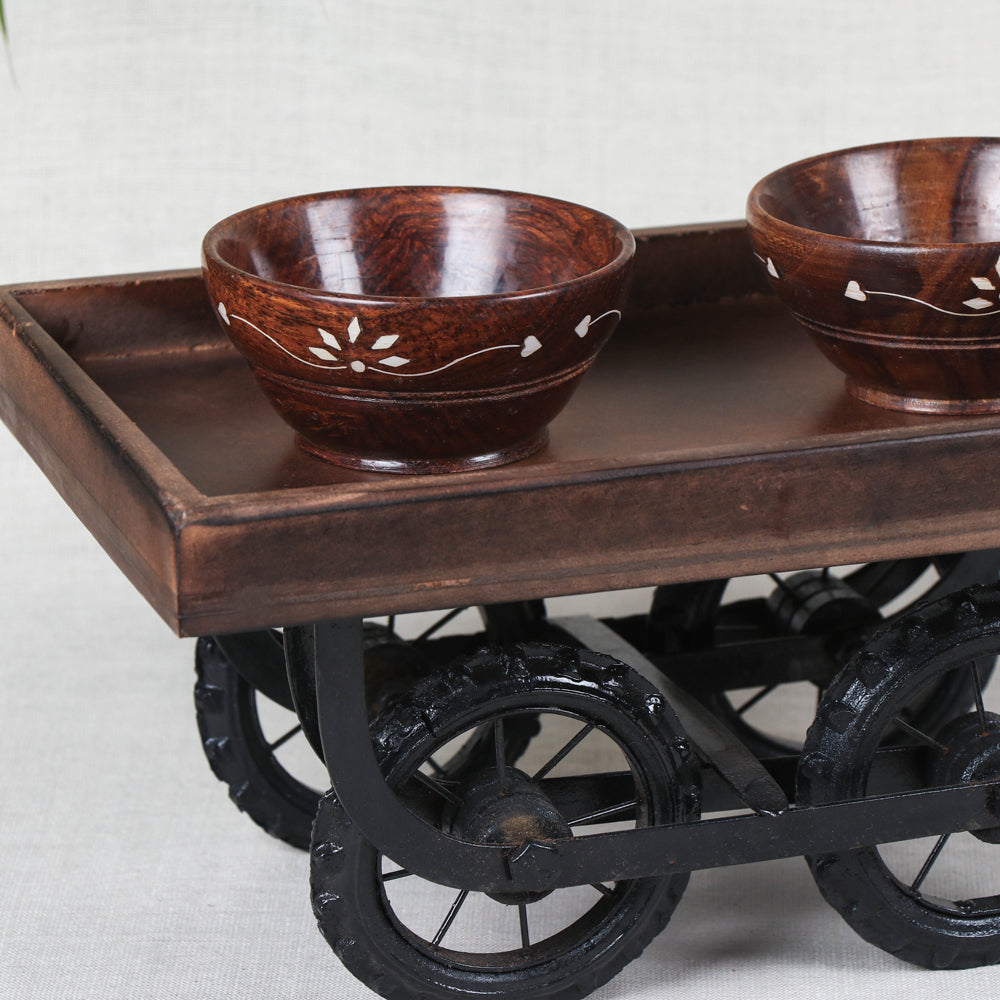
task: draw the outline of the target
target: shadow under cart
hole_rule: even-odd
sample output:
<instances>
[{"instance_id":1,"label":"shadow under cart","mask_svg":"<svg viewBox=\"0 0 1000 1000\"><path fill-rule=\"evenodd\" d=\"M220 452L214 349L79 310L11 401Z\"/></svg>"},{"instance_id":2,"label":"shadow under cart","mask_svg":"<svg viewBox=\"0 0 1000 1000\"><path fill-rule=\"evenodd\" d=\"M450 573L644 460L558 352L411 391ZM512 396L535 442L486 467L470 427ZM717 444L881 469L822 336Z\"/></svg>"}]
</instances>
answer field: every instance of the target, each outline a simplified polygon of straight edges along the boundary
<instances>
[{"instance_id":1,"label":"shadow under cart","mask_svg":"<svg viewBox=\"0 0 1000 1000\"><path fill-rule=\"evenodd\" d=\"M300 451L219 329L196 271L39 284L0 290L0 416L136 588L178 634L198 637L195 706L205 755L237 805L267 832L311 853L311 901L322 933L348 969L385 998L488 996L539 1000L584 996L611 978L666 926L693 870L804 854L822 893L863 938L921 967L958 968L1000 962L1000 864L1000 702L995 695L1000 628L1000 416L944 417L879 410L855 399L769 292L740 224L638 232L636 276L620 329L555 422L547 448L513 466L440 476L391 477L337 468ZM595 614L560 614L564 596L628 590L644 593L644 605L623 613L609 598L590 598Z\"/></svg>"}]
</instances>

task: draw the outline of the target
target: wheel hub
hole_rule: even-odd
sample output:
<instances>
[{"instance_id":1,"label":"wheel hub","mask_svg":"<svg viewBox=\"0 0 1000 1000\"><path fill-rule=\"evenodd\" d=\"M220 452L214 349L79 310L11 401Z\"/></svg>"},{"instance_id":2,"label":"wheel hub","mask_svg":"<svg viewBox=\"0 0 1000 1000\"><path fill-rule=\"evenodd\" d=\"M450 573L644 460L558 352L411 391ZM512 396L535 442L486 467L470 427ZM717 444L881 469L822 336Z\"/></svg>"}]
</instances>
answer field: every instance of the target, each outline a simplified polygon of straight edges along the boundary
<instances>
[{"instance_id":1,"label":"wheel hub","mask_svg":"<svg viewBox=\"0 0 1000 1000\"><path fill-rule=\"evenodd\" d=\"M944 785L993 781L1000 777L1000 715L987 712L984 717L975 712L953 719L938 735L937 740L948 751L936 754L932 768L933 784ZM975 837L987 843L1000 844L1000 827L971 831Z\"/></svg>"},{"instance_id":2,"label":"wheel hub","mask_svg":"<svg viewBox=\"0 0 1000 1000\"><path fill-rule=\"evenodd\" d=\"M879 622L881 618L878 608L841 578L821 571L805 571L783 579L769 600L769 606L776 620L783 629L792 634L812 635L861 630Z\"/></svg>"},{"instance_id":3,"label":"wheel hub","mask_svg":"<svg viewBox=\"0 0 1000 1000\"><path fill-rule=\"evenodd\" d=\"M501 775L494 767L483 771L464 785L461 793L462 803L455 815L451 830L460 838L482 844L522 845L530 841L541 842L572 837L572 830L551 801L527 775L514 767L505 767ZM530 892L488 893L490 897L499 902L514 905L536 901L549 894L546 890Z\"/></svg>"}]
</instances>

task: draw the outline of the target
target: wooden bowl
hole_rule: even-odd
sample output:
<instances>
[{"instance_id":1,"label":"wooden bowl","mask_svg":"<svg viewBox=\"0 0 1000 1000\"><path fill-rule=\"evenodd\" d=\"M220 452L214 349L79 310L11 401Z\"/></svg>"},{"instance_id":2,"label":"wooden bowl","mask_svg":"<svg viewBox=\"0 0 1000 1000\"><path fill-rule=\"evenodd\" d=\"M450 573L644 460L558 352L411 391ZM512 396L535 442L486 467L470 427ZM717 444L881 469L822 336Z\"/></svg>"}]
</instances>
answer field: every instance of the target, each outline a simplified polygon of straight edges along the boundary
<instances>
[{"instance_id":1,"label":"wooden bowl","mask_svg":"<svg viewBox=\"0 0 1000 1000\"><path fill-rule=\"evenodd\" d=\"M847 390L864 401L893 409L951 414L1000 412L1000 138L945 138L871 145L815 157L785 167L760 180L748 197L747 218L752 245L776 292L809 331L825 355L847 375Z\"/></svg>"},{"instance_id":2,"label":"wooden bowl","mask_svg":"<svg viewBox=\"0 0 1000 1000\"><path fill-rule=\"evenodd\" d=\"M204 238L203 273L216 313L277 411L296 431L299 445L321 457L352 468L403 473L447 472L498 465L525 457L544 445L549 425L618 323L636 243L622 224L592 209L545 197L492 190L437 187L390 187L307 195L251 208L216 224Z\"/></svg>"}]
</instances>

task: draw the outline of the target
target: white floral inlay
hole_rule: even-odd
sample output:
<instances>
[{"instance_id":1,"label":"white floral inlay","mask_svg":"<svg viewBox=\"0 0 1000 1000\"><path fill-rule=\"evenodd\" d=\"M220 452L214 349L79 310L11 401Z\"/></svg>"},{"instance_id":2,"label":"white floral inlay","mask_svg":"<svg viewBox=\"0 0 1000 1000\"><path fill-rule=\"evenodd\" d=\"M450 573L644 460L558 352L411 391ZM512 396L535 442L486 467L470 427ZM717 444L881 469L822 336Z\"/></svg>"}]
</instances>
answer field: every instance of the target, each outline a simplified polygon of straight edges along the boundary
<instances>
[{"instance_id":1,"label":"white floral inlay","mask_svg":"<svg viewBox=\"0 0 1000 1000\"><path fill-rule=\"evenodd\" d=\"M870 296L882 296L911 301L943 314L960 317L977 316L991 316L1000 313L997 301L979 295L963 300L962 304L972 312L960 312L947 309L921 299L897 293L863 288L857 280L849 280L844 292L845 297L861 302L867 301ZM971 284L980 292L997 292L997 286L990 276L975 276L970 278ZM992 268L1000 278L1000 257ZM988 308L991 312L982 312Z\"/></svg>"},{"instance_id":2,"label":"white floral inlay","mask_svg":"<svg viewBox=\"0 0 1000 1000\"><path fill-rule=\"evenodd\" d=\"M521 354L522 357L527 357L534 353L542 347L541 343L537 338L530 334L525 340L522 347Z\"/></svg>"},{"instance_id":3,"label":"white floral inlay","mask_svg":"<svg viewBox=\"0 0 1000 1000\"><path fill-rule=\"evenodd\" d=\"M764 264L767 271L774 279L779 280L783 277L782 276L773 260L770 256L765 256L755 253L754 256L763 264Z\"/></svg>"},{"instance_id":4,"label":"white floral inlay","mask_svg":"<svg viewBox=\"0 0 1000 1000\"><path fill-rule=\"evenodd\" d=\"M325 361L334 362L346 361L346 365L333 365L329 367L348 368L359 374L372 367L377 370L382 366L394 369L408 364L411 359L394 354L383 357L374 357L374 353L387 351L393 347L399 339L399 335L383 335L376 338L372 343L365 345L361 340L363 329L358 317L353 317L346 329L348 348L343 347L336 335L327 330L317 327L317 332L325 346L309 346L308 350L315 356ZM359 350L365 352L364 359L360 357L344 357L345 354L358 354Z\"/></svg>"},{"instance_id":5,"label":"white floral inlay","mask_svg":"<svg viewBox=\"0 0 1000 1000\"><path fill-rule=\"evenodd\" d=\"M862 302L867 301L867 294L861 288L859 284L856 280L850 280L844 293L846 297Z\"/></svg>"},{"instance_id":6,"label":"white floral inlay","mask_svg":"<svg viewBox=\"0 0 1000 1000\"><path fill-rule=\"evenodd\" d=\"M301 363L312 367L331 370L351 370L359 374L372 370L403 377L420 377L437 373L474 357L492 352L518 349L521 357L525 359L543 348L543 343L534 334L528 334L522 342L491 346L472 352L431 370L416 372L398 371L413 360L400 353L379 356L395 347L400 339L398 334L380 335L366 345L363 337L364 331L358 316L353 317L346 327L346 348L341 337L326 329L315 327L320 344L308 345L308 352L316 361L301 357L288 349L274 337L246 318L229 313L225 304L220 301L217 308L221 318L228 326L237 321L251 328L288 355ZM580 339L586 337L593 325L608 316L621 317L620 310L613 309L594 317L588 314L575 326L574 331Z\"/></svg>"}]
</instances>

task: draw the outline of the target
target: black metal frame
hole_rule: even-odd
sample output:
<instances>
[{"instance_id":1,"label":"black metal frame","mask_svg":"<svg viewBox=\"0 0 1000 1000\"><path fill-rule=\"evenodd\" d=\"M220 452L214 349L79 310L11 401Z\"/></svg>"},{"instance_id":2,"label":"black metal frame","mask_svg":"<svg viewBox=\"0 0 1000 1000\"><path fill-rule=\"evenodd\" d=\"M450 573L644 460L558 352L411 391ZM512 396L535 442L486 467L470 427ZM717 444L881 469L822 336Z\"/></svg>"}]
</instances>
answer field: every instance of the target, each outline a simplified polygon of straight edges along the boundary
<instances>
[{"instance_id":1,"label":"black metal frame","mask_svg":"<svg viewBox=\"0 0 1000 1000\"><path fill-rule=\"evenodd\" d=\"M745 815L704 819L699 822L522 844L516 848L467 842L434 829L410 812L387 786L380 771L369 732L364 679L362 620L344 619L317 624L312 629L319 730L334 792L352 820L376 848L406 869L435 882L461 889L509 893L665 874L808 854L815 854L997 825L1000 820L1000 781L943 788L896 791L877 796L800 809L787 804L787 791L759 762L724 740L725 730L692 707L692 700L654 671L640 670L656 683L695 746L727 785L752 811Z\"/></svg>"}]
</instances>

